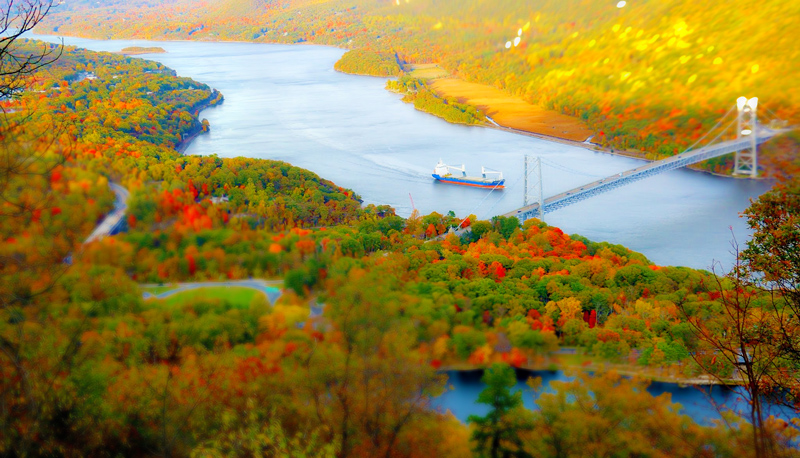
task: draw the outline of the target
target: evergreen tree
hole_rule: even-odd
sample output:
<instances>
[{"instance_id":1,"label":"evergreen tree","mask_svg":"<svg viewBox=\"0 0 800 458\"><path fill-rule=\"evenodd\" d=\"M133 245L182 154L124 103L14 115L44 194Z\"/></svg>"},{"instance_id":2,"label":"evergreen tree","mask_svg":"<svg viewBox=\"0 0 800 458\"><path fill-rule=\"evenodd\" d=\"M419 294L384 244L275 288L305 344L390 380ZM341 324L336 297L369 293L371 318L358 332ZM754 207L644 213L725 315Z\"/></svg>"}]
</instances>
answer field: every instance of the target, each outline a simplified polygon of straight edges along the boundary
<instances>
[{"instance_id":1,"label":"evergreen tree","mask_svg":"<svg viewBox=\"0 0 800 458\"><path fill-rule=\"evenodd\" d=\"M510 389L516 382L514 370L510 366L500 363L496 363L486 370L481 380L488 386L478 395L478 402L489 405L491 409L487 415L482 417L475 415L468 416L468 422L474 424L475 428L472 438L476 443L475 452L478 457L507 458L513 457L522 458L532 456L523 449L522 433L532 429L529 413L522 406L522 392L511 393Z\"/></svg>"}]
</instances>

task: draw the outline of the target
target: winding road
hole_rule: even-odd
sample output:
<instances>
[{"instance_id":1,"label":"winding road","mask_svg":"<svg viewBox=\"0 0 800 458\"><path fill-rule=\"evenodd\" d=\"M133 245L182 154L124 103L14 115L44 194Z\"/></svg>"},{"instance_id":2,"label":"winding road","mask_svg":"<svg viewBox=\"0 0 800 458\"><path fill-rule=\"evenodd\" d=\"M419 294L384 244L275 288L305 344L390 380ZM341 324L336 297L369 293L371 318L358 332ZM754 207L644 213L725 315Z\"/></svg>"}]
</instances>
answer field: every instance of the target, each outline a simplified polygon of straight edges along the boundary
<instances>
[{"instance_id":1,"label":"winding road","mask_svg":"<svg viewBox=\"0 0 800 458\"><path fill-rule=\"evenodd\" d=\"M142 294L144 299L156 298L161 299L189 290L211 287L241 287L254 289L264 294L272 305L282 295L283 280L272 280L250 279L236 281L173 283L174 288L159 294L154 294L144 290ZM109 186L116 195L114 208L94 230L84 242L86 244L117 233L124 224L128 201L130 194L128 190L117 183L109 182ZM315 316L321 314L321 307L311 307L310 315ZM141 284L143 288L150 287L165 286L158 284Z\"/></svg>"},{"instance_id":2,"label":"winding road","mask_svg":"<svg viewBox=\"0 0 800 458\"><path fill-rule=\"evenodd\" d=\"M124 222L127 208L127 204L130 194L128 190L120 185L109 181L109 186L115 194L116 198L114 208L94 230L84 242L86 244L113 234L117 233Z\"/></svg>"}]
</instances>

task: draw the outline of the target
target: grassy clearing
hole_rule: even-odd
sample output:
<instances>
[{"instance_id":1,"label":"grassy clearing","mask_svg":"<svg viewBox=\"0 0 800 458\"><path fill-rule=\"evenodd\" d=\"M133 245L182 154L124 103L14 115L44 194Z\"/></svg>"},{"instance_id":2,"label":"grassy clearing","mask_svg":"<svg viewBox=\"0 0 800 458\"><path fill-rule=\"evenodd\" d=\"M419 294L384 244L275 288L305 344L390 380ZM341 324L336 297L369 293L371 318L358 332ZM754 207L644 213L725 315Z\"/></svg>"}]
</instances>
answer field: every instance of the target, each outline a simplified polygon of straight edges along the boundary
<instances>
[{"instance_id":1,"label":"grassy clearing","mask_svg":"<svg viewBox=\"0 0 800 458\"><path fill-rule=\"evenodd\" d=\"M491 86L467 82L453 78L442 78L431 82L430 86L434 92L442 96L456 98L459 102L473 105L490 117L499 125L528 132L581 142L593 135L592 131L579 119L565 115L530 104L517 97L511 96Z\"/></svg>"},{"instance_id":2,"label":"grassy clearing","mask_svg":"<svg viewBox=\"0 0 800 458\"><path fill-rule=\"evenodd\" d=\"M438 64L412 64L408 73L409 77L423 79L431 79L442 78L450 76L447 71L438 66Z\"/></svg>"},{"instance_id":3,"label":"grassy clearing","mask_svg":"<svg viewBox=\"0 0 800 458\"><path fill-rule=\"evenodd\" d=\"M162 300L165 305L173 307L179 307L192 302L206 300L225 300L237 308L248 308L256 296L263 296L263 293L252 288L240 287L229 287L221 286L219 287L207 287L189 290L172 295Z\"/></svg>"}]
</instances>

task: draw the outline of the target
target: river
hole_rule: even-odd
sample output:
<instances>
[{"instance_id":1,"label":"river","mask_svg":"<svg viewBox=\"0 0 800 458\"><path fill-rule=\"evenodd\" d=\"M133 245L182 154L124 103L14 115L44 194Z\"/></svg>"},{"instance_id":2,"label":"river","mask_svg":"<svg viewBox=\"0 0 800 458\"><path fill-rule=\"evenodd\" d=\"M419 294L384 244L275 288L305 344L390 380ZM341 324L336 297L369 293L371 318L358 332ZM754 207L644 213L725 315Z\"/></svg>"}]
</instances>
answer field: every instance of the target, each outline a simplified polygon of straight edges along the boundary
<instances>
[{"instance_id":1,"label":"river","mask_svg":"<svg viewBox=\"0 0 800 458\"><path fill-rule=\"evenodd\" d=\"M689 386L683 387L672 383L652 382L647 389L652 395L657 396L667 393L672 401L681 405L680 413L688 415L700 424L710 425L716 420L721 419L720 409L729 409L746 416L748 405L739 388L733 388L722 386ZM462 422L466 422L468 415L485 415L489 410L488 405L476 403L478 395L485 386L480 380L483 371L447 371L449 390L432 401L436 409L443 412L449 411ZM523 392L523 404L530 409L536 409L535 401L539 397L526 383L529 377L541 377L544 392L554 392L549 383L556 381L564 381L572 379L561 371L535 371L517 370L517 385L511 390ZM789 421L797 415L789 408L773 405L765 405L766 413Z\"/></svg>"},{"instance_id":2,"label":"river","mask_svg":"<svg viewBox=\"0 0 800 458\"><path fill-rule=\"evenodd\" d=\"M200 113L211 123L211 132L194 140L185 153L226 157L244 156L282 160L312 171L358 193L366 203L392 205L403 217L411 214L412 203L422 213L455 211L460 217L473 213L483 220L513 210L523 204L523 155L540 156L559 167L545 166L543 172L545 197L636 166L642 161L486 128L455 125L421 112L400 101L400 96L385 90L385 79L337 73L332 67L344 50L325 46L197 42L157 42L138 40L102 41L66 38L65 43L99 51L116 51L129 46L161 46L168 53L143 56L174 68L177 72L222 91L226 103ZM732 236L743 242L749 234L744 220L738 216L751 200L770 188L768 183L721 177L680 169L641 181L546 215L546 222L594 240L621 244L646 255L653 262L663 265L680 265L708 269L715 260L730 266ZM441 184L431 178L432 169L439 158L450 164L465 164L469 174L478 174L482 165L503 171L508 189L495 191Z\"/></svg>"}]
</instances>

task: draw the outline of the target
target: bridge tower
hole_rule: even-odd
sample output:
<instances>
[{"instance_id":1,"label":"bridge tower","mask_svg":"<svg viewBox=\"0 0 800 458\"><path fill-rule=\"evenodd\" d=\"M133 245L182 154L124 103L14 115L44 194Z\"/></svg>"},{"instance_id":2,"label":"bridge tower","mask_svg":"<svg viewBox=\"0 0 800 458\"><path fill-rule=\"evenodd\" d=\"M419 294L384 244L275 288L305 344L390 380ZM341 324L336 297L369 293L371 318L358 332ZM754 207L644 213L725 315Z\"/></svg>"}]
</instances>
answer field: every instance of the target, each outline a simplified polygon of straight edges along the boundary
<instances>
[{"instance_id":1,"label":"bridge tower","mask_svg":"<svg viewBox=\"0 0 800 458\"><path fill-rule=\"evenodd\" d=\"M524 163L524 197L523 208L535 202L539 204L538 218L544 222L544 205L543 188L541 157L531 157L525 154ZM535 194L531 194L529 179L530 173L534 173L534 177L533 186L535 190Z\"/></svg>"},{"instance_id":2,"label":"bridge tower","mask_svg":"<svg viewBox=\"0 0 800 458\"><path fill-rule=\"evenodd\" d=\"M737 122L737 138L741 139L748 136L750 140L750 145L747 149L735 152L735 164L733 173L740 175L748 175L752 178L757 177L757 132L758 128L756 112L758 102L758 98L754 97L749 99L745 97L738 97L737 102L738 115Z\"/></svg>"}]
</instances>

